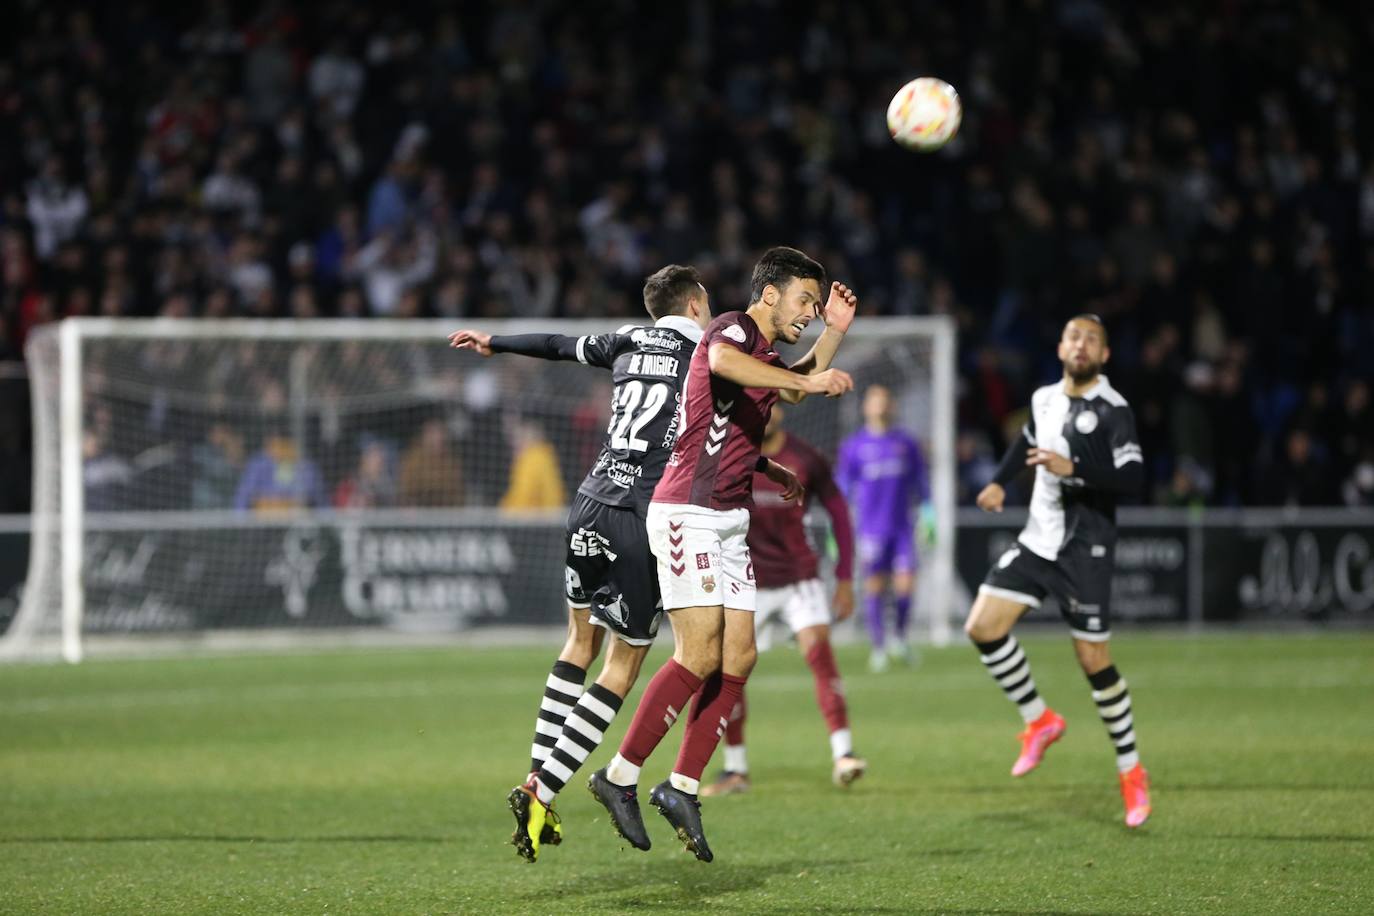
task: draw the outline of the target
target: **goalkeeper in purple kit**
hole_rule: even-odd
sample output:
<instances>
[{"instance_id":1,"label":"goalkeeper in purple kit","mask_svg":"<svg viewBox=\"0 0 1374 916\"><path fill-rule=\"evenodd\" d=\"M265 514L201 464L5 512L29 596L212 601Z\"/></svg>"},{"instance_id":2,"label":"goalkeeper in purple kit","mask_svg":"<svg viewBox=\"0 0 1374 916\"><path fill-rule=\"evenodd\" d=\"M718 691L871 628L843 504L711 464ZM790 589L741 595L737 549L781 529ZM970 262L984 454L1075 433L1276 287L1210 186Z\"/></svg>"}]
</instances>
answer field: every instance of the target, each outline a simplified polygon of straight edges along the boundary
<instances>
[{"instance_id":1,"label":"goalkeeper in purple kit","mask_svg":"<svg viewBox=\"0 0 1374 916\"><path fill-rule=\"evenodd\" d=\"M882 385L871 385L865 392L862 409L865 426L841 444L834 474L853 510L864 588L866 620L873 648L869 667L875 671L885 670L891 659L910 664L911 658L907 635L918 562L912 515L912 506L919 506L922 529L934 530L926 465L920 446L911 435L892 426L893 402L890 391ZM885 603L890 589L895 615L892 641L886 640Z\"/></svg>"}]
</instances>

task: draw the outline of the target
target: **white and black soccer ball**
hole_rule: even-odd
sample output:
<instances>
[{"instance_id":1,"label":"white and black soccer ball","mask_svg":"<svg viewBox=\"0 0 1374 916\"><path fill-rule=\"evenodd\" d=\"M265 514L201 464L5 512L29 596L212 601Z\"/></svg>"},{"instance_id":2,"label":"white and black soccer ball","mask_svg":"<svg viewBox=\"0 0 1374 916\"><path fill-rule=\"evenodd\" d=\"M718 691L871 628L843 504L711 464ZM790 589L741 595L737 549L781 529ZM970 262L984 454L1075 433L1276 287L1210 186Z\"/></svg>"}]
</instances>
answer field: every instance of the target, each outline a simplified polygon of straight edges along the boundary
<instances>
[{"instance_id":1,"label":"white and black soccer ball","mask_svg":"<svg viewBox=\"0 0 1374 916\"><path fill-rule=\"evenodd\" d=\"M930 152L943 147L958 131L962 117L962 107L957 91L948 83L935 77L920 77L907 83L894 95L887 109L887 123L890 134L899 145L915 151Z\"/></svg>"}]
</instances>

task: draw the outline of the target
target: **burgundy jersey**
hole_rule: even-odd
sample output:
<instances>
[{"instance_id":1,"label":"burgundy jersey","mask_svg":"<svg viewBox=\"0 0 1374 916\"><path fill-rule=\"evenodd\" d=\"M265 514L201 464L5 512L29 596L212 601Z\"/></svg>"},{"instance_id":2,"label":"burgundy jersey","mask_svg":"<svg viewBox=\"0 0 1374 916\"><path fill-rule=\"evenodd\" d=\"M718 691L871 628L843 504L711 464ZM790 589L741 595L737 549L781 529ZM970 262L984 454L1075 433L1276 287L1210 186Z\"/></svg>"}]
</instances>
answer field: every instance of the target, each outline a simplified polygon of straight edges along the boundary
<instances>
[{"instance_id":1,"label":"burgundy jersey","mask_svg":"<svg viewBox=\"0 0 1374 916\"><path fill-rule=\"evenodd\" d=\"M709 350L714 344L723 343L768 364L787 368L755 323L744 311L724 313L709 324L693 354L679 407L678 438L652 498L656 502L697 505L719 510L750 507L752 475L768 418L779 394L776 389L746 388L710 373Z\"/></svg>"},{"instance_id":2,"label":"burgundy jersey","mask_svg":"<svg viewBox=\"0 0 1374 916\"><path fill-rule=\"evenodd\" d=\"M853 536L847 504L834 481L829 463L817 450L797 437L785 434L781 449L769 458L795 472L806 491L803 501L783 501L781 487L760 471L753 475L753 506L747 540L759 588L778 588L816 578L819 574L819 561L807 535L804 519L807 507L819 501L830 516L839 554L835 572L837 580L850 580L852 576Z\"/></svg>"}]
</instances>

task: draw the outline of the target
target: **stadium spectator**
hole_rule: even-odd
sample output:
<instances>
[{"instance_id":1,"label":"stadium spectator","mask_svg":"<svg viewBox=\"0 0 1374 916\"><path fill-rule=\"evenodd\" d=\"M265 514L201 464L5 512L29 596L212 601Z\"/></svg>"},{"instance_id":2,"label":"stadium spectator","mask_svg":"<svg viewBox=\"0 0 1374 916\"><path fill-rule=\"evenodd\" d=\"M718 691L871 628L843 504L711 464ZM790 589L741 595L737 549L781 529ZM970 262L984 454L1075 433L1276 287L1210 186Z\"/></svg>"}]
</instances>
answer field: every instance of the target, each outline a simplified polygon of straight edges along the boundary
<instances>
[{"instance_id":1,"label":"stadium spectator","mask_svg":"<svg viewBox=\"0 0 1374 916\"><path fill-rule=\"evenodd\" d=\"M1315 450L1310 432L1306 428L1298 427L1291 430L1284 439L1282 459L1271 467L1261 484L1260 499L1264 505L1285 506L1320 506L1334 503L1337 480L1333 482L1327 461Z\"/></svg>"},{"instance_id":2,"label":"stadium spectator","mask_svg":"<svg viewBox=\"0 0 1374 916\"><path fill-rule=\"evenodd\" d=\"M84 190L67 182L61 160L53 154L44 163L41 175L28 184L27 215L32 227L35 252L40 259L49 260L56 254L59 245L75 236L89 212L89 202Z\"/></svg>"},{"instance_id":3,"label":"stadium spectator","mask_svg":"<svg viewBox=\"0 0 1374 916\"><path fill-rule=\"evenodd\" d=\"M1356 464L1342 486L1342 499L1348 507L1374 507L1374 448L1367 448L1360 462Z\"/></svg>"},{"instance_id":4,"label":"stadium spectator","mask_svg":"<svg viewBox=\"0 0 1374 916\"><path fill-rule=\"evenodd\" d=\"M464 485L461 466L458 457L451 444L443 420L434 418L426 421L402 457L399 475L399 504L403 506L426 507L458 506L462 504Z\"/></svg>"},{"instance_id":5,"label":"stadium spectator","mask_svg":"<svg viewBox=\"0 0 1374 916\"><path fill-rule=\"evenodd\" d=\"M370 436L362 436L360 442L360 451L356 471L338 485L334 493L333 503L336 508L349 509L390 507L396 505L398 486L393 467L393 454L383 440Z\"/></svg>"},{"instance_id":6,"label":"stadium spectator","mask_svg":"<svg viewBox=\"0 0 1374 916\"><path fill-rule=\"evenodd\" d=\"M88 429L83 438L83 478L85 493L85 510L93 512L107 511L125 508L129 491L135 479L135 471L129 462L111 451L106 434L96 429Z\"/></svg>"},{"instance_id":7,"label":"stadium spectator","mask_svg":"<svg viewBox=\"0 0 1374 916\"><path fill-rule=\"evenodd\" d=\"M956 458L958 462L957 490L956 499L959 504L970 504L975 500L977 493L991 482L996 472L997 463L986 435L973 431L962 431L958 437L956 443Z\"/></svg>"},{"instance_id":8,"label":"stadium spectator","mask_svg":"<svg viewBox=\"0 0 1374 916\"><path fill-rule=\"evenodd\" d=\"M245 462L245 450L242 434L229 422L217 421L212 423L204 439L192 447L191 507L195 509L228 509L234 507Z\"/></svg>"},{"instance_id":9,"label":"stadium spectator","mask_svg":"<svg viewBox=\"0 0 1374 916\"><path fill-rule=\"evenodd\" d=\"M417 285L426 282L433 274L437 255L435 238L427 231L420 231L400 237L394 236L389 230L385 230L356 253L343 273L346 280L359 280L363 283L372 315L387 316L396 314L405 294Z\"/></svg>"},{"instance_id":10,"label":"stadium spectator","mask_svg":"<svg viewBox=\"0 0 1374 916\"><path fill-rule=\"evenodd\" d=\"M566 504L565 488L556 453L539 424L530 418L514 418L510 423L509 433L513 455L509 485L500 502L501 508L508 511L527 511L559 508Z\"/></svg>"},{"instance_id":11,"label":"stadium spectator","mask_svg":"<svg viewBox=\"0 0 1374 916\"><path fill-rule=\"evenodd\" d=\"M270 430L266 435L261 449L249 459L235 495L234 506L240 511L249 510L263 515L305 508L320 508L326 504L323 479L319 469L313 461L300 455L295 440L283 430Z\"/></svg>"},{"instance_id":12,"label":"stadium spectator","mask_svg":"<svg viewBox=\"0 0 1374 916\"><path fill-rule=\"evenodd\" d=\"M1000 416L981 403L993 358L1005 403L1020 404L1058 369L1044 360L1064 316L1092 309L1112 326L1114 378L1140 410L1140 432L1156 499L1172 488L1183 455L1214 478L1205 500L1230 505L1260 500L1288 462L1286 436L1317 385L1337 418L1306 430L1313 450L1343 482L1360 461L1341 425L1346 391L1374 375L1374 131L1357 115L1372 103L1356 63L1374 55L1374 39L1357 5L1275 5L1260 16L1172 0L1156 4L1017 5L981 0L917 17L899 0L875 0L861 17L824 16L825 4L690 3L648 13L632 5L602 11L595 37L567 26L573 12L558 5L470 3L453 10L355 0L291 11L264 1L180 10L30 4L17 11L0 44L15 49L0 67L0 319L18 348L32 326L69 315L154 316L170 299L195 316L382 315L618 317L636 315L641 278L664 259L698 264L720 302L744 302L746 267L765 244L801 243L864 292L867 314L954 314L961 330L961 421L1006 447ZM915 70L940 73L965 95L964 128L944 153L918 158L894 146L882 126L887 98ZM1186 365L1212 366L1213 458L1186 453L1195 425L1169 419ZM1228 442L1219 425L1236 424L1249 451ZM110 61L137 61L127 78L112 78ZM740 44L744 35L770 37L762 47Z\"/></svg>"},{"instance_id":13,"label":"stadium spectator","mask_svg":"<svg viewBox=\"0 0 1374 916\"><path fill-rule=\"evenodd\" d=\"M1339 416L1333 425L1336 435L1334 450L1339 472L1343 479L1348 479L1362 463L1368 462L1374 449L1374 406L1371 402L1370 384L1358 379L1350 382L1346 387Z\"/></svg>"},{"instance_id":14,"label":"stadium spectator","mask_svg":"<svg viewBox=\"0 0 1374 916\"><path fill-rule=\"evenodd\" d=\"M325 108L331 117L347 120L351 118L361 96L366 82L367 72L360 62L349 52L347 39L340 35L335 35L330 40L324 51L313 60L308 72L308 83L310 94L314 101Z\"/></svg>"}]
</instances>

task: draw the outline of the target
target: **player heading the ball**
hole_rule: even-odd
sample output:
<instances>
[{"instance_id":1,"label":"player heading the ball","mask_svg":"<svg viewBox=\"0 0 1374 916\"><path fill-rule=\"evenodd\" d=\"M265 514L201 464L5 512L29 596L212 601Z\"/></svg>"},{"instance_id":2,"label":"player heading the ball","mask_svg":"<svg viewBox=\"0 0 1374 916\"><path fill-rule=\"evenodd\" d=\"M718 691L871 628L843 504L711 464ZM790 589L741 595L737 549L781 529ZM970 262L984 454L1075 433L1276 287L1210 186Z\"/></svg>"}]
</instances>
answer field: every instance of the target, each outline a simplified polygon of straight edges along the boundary
<instances>
[{"instance_id":1,"label":"player heading the ball","mask_svg":"<svg viewBox=\"0 0 1374 916\"><path fill-rule=\"evenodd\" d=\"M535 725L528 778L508 793L507 802L517 821L512 841L521 857L536 862L542 845L562 842L561 820L553 810L553 800L598 745L637 678L643 660L656 635L662 613L654 558L650 552L644 518L654 488L665 469L676 433L678 406L692 353L710 319L708 295L695 268L669 264L646 279L642 295L653 326L625 325L613 333L575 337L553 334L493 336L465 329L450 334L450 345L486 356L502 352L580 363L612 372L611 419L598 457L580 486L567 520L565 584L569 615L568 638L546 681ZM606 630L615 635L597 681L584 692L587 670L600 652Z\"/></svg>"},{"instance_id":2,"label":"player heading the ball","mask_svg":"<svg viewBox=\"0 0 1374 916\"><path fill-rule=\"evenodd\" d=\"M649 509L648 529L663 598L675 638L675 652L650 681L618 753L607 768L592 775L589 787L608 810L616 829L636 847L648 848L636 797L641 766L696 694L673 773L651 791L650 800L700 860L711 861L712 853L704 835L698 803L699 781L757 658L754 629L755 578L747 541L754 472L764 470L790 500L801 496L801 486L793 472L759 454L772 406L780 399L795 403L809 394L841 395L854 387L849 374L828 368L855 315L858 299L843 283L830 284L827 298L824 267L797 249L780 247L767 250L754 268L748 310L727 312L712 321L694 353L683 396L679 437ZM811 321L820 317L826 328L807 355L789 368L774 348L776 343L796 344Z\"/></svg>"}]
</instances>

